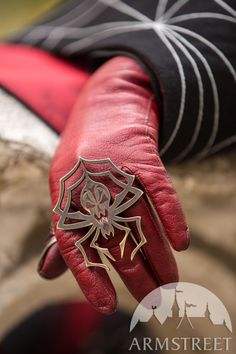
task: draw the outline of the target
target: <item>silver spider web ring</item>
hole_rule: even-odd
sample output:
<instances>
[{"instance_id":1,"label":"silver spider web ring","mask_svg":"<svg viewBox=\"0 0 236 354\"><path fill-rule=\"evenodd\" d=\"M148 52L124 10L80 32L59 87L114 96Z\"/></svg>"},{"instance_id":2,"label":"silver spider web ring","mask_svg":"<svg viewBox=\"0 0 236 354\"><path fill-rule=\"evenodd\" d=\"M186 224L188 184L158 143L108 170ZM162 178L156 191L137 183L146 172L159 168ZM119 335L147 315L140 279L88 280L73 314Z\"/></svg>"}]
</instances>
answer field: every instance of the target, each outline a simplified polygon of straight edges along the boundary
<instances>
[{"instance_id":1,"label":"silver spider web ring","mask_svg":"<svg viewBox=\"0 0 236 354\"><path fill-rule=\"evenodd\" d=\"M59 196L55 207L53 211L60 216L57 225L57 229L64 230L74 230L89 227L89 230L79 240L75 242L75 246L81 251L85 263L87 267L98 266L109 270L108 266L103 263L95 263L90 261L86 253L83 243L91 238L90 247L114 261L115 260L108 248L100 247L98 243L100 237L107 239L115 236L115 230L119 230L125 233L119 245L121 254L121 258L123 258L127 237L131 236L136 245L130 256L131 262L135 255L147 241L143 233L141 225L141 216L123 217L120 214L132 206L142 196L143 191L133 186L135 176L127 173L118 168L110 159L94 160L90 160L80 157L75 166L64 176L60 180L60 187ZM113 200L109 190L105 184L100 182L102 178L109 178L112 182L118 191ZM82 188L79 198L80 206L77 206L72 200L72 194L78 187ZM101 172L94 172L88 169L88 166L93 167L98 164L103 164L108 165L108 168ZM139 241L135 238L129 226L129 222L134 222L139 235ZM78 179L75 179L75 173L82 168L82 173ZM72 184L66 185L71 178L73 179ZM118 180L117 176L121 177Z\"/></svg>"}]
</instances>

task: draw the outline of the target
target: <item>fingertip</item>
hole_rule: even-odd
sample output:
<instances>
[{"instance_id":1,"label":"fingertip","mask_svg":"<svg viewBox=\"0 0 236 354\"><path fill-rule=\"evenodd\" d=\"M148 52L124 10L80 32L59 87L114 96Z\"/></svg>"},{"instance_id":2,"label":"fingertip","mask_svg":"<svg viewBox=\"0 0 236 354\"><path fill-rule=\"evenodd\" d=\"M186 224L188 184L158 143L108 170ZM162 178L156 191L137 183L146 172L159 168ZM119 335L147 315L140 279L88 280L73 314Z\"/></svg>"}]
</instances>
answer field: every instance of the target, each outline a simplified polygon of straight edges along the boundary
<instances>
[{"instance_id":1,"label":"fingertip","mask_svg":"<svg viewBox=\"0 0 236 354\"><path fill-rule=\"evenodd\" d=\"M87 256L89 260L94 266L89 266L85 263L84 258L79 249L75 247L68 243L65 249L65 243L62 252L64 258L76 280L79 286L86 298L94 308L97 311L104 314L111 314L115 312L117 308L117 299L116 292L109 276L107 272L103 267L98 266L103 264L101 259L98 254L94 249L90 248L87 249ZM71 242L71 238L69 241ZM74 239L73 242L74 245Z\"/></svg>"},{"instance_id":2,"label":"fingertip","mask_svg":"<svg viewBox=\"0 0 236 354\"><path fill-rule=\"evenodd\" d=\"M115 301L111 303L110 299L103 305L96 306L97 311L101 313L106 315L110 315L114 314L117 310L117 303L116 299Z\"/></svg>"},{"instance_id":3,"label":"fingertip","mask_svg":"<svg viewBox=\"0 0 236 354\"><path fill-rule=\"evenodd\" d=\"M38 273L42 278L47 279L53 279L59 276L65 272L67 268L67 266L59 251L58 247L56 243L53 244L45 247L44 251L43 251L39 261L37 269Z\"/></svg>"},{"instance_id":4,"label":"fingertip","mask_svg":"<svg viewBox=\"0 0 236 354\"><path fill-rule=\"evenodd\" d=\"M175 250L179 252L188 249L188 248L190 244L190 234L189 229L190 228L186 227L186 230L181 234L176 239L172 241L172 246L174 249Z\"/></svg>"},{"instance_id":5,"label":"fingertip","mask_svg":"<svg viewBox=\"0 0 236 354\"><path fill-rule=\"evenodd\" d=\"M88 284L85 285L81 277L77 280L79 284L87 299L95 309L99 312L103 314L109 315L114 313L117 309L117 299L116 292L106 273L101 279L97 274L97 278L93 280L94 286L92 286L88 290ZM88 277L87 281L92 280L89 276L89 270L88 272Z\"/></svg>"}]
</instances>

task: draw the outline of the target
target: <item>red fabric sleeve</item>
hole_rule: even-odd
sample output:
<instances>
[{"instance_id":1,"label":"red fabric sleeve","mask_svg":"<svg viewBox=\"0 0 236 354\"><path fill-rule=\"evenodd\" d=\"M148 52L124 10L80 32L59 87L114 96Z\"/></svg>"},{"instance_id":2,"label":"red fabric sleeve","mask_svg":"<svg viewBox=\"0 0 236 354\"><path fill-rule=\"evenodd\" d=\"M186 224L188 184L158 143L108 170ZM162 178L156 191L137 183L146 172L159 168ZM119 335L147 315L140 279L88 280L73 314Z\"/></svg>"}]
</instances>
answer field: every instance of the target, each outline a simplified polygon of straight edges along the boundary
<instances>
[{"instance_id":1,"label":"red fabric sleeve","mask_svg":"<svg viewBox=\"0 0 236 354\"><path fill-rule=\"evenodd\" d=\"M62 132L66 123L67 119L82 88L89 76L89 73L77 66L72 65L68 62L43 51L25 46L2 44L0 47L0 85L23 102L27 106L38 115L58 133Z\"/></svg>"}]
</instances>

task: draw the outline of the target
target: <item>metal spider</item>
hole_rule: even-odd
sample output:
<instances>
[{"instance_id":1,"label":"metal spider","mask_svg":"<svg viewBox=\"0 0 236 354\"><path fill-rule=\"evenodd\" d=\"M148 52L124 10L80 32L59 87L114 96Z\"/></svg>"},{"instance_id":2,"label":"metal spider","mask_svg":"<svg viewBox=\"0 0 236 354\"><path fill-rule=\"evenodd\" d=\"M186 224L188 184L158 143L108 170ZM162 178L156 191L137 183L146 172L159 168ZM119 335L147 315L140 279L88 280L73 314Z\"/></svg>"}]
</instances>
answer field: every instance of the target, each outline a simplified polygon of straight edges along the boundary
<instances>
[{"instance_id":1,"label":"metal spider","mask_svg":"<svg viewBox=\"0 0 236 354\"><path fill-rule=\"evenodd\" d=\"M144 192L133 186L134 176L126 173L117 167L110 159L98 160L89 160L81 158L70 172L60 179L60 191L58 200L56 205L54 211L60 215L57 225L57 229L68 230L73 230L91 226L87 233L74 244L79 248L84 258L85 263L87 267L94 266L98 266L106 269L110 269L105 264L91 262L88 258L83 243L91 237L90 247L91 247L102 253L112 260L116 261L107 248L99 247L98 242L100 235L106 239L110 238L115 236L115 228L124 232L124 236L119 244L122 258L124 254L125 246L128 235L132 235L131 229L127 226L129 222L135 222L140 237L139 241L135 240L136 246L132 252L130 258L132 260L139 249L146 243L146 239L142 231L141 224L141 216L125 217L118 215L126 210L138 200ZM80 200L81 206L88 212L86 214L80 211L70 212L69 210L71 206L72 198L72 191L80 185L84 181L85 183L80 195ZM91 177L98 177L109 176L114 183L121 188L121 192L116 195L113 202L109 190L103 183L95 181ZM109 170L102 172L91 172L86 169L86 164L109 164L115 172L124 177L127 183L122 182ZM85 167L81 177L69 187L67 189L68 195L64 210L62 210L61 206L65 193L65 183L77 170L81 166ZM132 197L127 199L128 193L131 193ZM74 221L69 223L68 220Z\"/></svg>"}]
</instances>

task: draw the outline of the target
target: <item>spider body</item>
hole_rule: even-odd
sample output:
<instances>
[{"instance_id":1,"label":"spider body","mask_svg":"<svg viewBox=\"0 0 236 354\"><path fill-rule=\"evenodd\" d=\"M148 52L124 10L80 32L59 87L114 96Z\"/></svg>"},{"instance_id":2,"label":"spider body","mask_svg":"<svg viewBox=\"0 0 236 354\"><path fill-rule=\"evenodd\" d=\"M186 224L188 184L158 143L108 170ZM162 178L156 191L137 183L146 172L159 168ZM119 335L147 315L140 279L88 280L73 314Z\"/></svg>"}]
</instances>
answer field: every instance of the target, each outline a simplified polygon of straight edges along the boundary
<instances>
[{"instance_id":1,"label":"spider body","mask_svg":"<svg viewBox=\"0 0 236 354\"><path fill-rule=\"evenodd\" d=\"M106 240L110 236L114 236L114 229L111 224L112 218L112 214L110 206L110 202L111 198L110 193L108 189L104 184L97 182L93 181L90 177L87 176L85 186L84 186L80 196L80 201L83 208L88 212L90 216L91 222L99 231Z\"/></svg>"}]
</instances>

